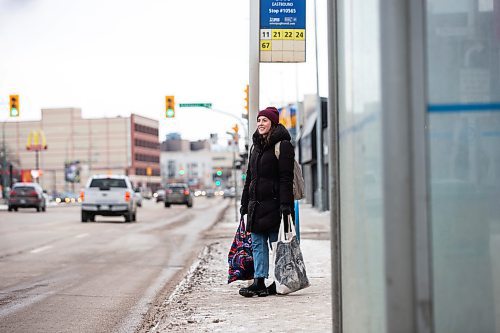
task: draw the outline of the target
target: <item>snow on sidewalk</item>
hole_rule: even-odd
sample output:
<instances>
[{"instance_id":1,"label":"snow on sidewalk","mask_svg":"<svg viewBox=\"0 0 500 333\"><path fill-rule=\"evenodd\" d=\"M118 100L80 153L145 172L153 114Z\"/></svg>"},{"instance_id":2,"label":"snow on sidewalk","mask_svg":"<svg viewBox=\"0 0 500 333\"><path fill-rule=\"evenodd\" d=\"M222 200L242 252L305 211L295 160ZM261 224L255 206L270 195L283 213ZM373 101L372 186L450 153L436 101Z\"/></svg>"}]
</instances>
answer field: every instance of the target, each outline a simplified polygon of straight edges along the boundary
<instances>
[{"instance_id":1,"label":"snow on sidewalk","mask_svg":"<svg viewBox=\"0 0 500 333\"><path fill-rule=\"evenodd\" d=\"M331 307L330 256L330 242L326 240L303 240L301 245L311 287L286 296L276 296L245 298L238 294L238 289L247 283L237 282L227 285L227 252L231 242L230 238L228 241L219 241L210 245L203 254L194 269L178 287L165 303L163 311L165 315L154 331L159 332L230 332L326 332L331 331Z\"/></svg>"}]
</instances>

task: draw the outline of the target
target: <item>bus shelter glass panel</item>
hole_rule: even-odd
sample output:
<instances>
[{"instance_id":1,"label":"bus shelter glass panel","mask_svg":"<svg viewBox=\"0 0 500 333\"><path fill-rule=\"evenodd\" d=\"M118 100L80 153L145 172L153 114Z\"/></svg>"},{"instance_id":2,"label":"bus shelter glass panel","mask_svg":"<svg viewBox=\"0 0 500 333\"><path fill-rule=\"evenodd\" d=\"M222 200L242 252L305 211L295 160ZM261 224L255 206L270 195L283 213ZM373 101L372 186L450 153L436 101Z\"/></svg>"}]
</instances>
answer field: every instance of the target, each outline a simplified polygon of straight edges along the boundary
<instances>
[{"instance_id":1,"label":"bus shelter glass panel","mask_svg":"<svg viewBox=\"0 0 500 333\"><path fill-rule=\"evenodd\" d=\"M427 35L428 141L430 156L431 220L433 288L435 333L500 332L500 90L500 2L491 0L427 0Z\"/></svg>"},{"instance_id":2,"label":"bus shelter glass panel","mask_svg":"<svg viewBox=\"0 0 500 333\"><path fill-rule=\"evenodd\" d=\"M381 116L381 71L378 0L339 0L338 12L339 24L339 143L341 216L342 272L342 300L343 332L385 332L385 307L383 235L382 154L381 139L382 135Z\"/></svg>"}]
</instances>

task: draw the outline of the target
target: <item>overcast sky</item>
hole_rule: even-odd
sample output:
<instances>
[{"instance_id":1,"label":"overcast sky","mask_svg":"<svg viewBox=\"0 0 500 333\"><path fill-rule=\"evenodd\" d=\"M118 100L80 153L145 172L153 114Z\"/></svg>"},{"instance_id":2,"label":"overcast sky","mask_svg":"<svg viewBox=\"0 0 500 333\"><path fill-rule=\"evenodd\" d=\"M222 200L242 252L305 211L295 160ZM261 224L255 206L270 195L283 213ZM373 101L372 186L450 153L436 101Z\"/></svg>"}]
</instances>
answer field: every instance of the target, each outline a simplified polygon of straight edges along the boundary
<instances>
[{"instance_id":1,"label":"overcast sky","mask_svg":"<svg viewBox=\"0 0 500 333\"><path fill-rule=\"evenodd\" d=\"M244 88L248 81L249 0L4 0L0 0L0 120L8 119L8 94L19 94L21 103L21 120L41 119L41 108L60 107L81 107L84 117L104 117L127 116L134 113L160 120L161 140L167 132L178 131L187 139L204 139L214 132L223 138L235 121L229 117L217 114L204 109L177 109L175 119L164 119L164 95L175 95L176 103L191 102L211 102L214 108L240 115L243 110ZM261 106L276 105L301 100L304 94L315 93L315 75L313 1L309 0L307 4L307 64L261 64ZM320 92L324 97L327 93L326 18L326 0L318 0L320 60Z\"/></svg>"}]
</instances>

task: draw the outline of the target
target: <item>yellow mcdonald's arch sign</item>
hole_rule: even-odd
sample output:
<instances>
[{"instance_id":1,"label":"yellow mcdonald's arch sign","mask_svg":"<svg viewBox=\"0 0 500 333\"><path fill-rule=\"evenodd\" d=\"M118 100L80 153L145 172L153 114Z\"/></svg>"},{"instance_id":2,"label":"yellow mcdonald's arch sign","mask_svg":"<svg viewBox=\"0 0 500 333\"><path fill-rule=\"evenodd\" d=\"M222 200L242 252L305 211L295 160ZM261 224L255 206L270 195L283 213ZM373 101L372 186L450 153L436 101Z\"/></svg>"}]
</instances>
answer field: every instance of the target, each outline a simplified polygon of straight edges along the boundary
<instances>
[{"instance_id":1,"label":"yellow mcdonald's arch sign","mask_svg":"<svg viewBox=\"0 0 500 333\"><path fill-rule=\"evenodd\" d=\"M35 151L46 150L48 146L47 145L45 136L42 130L34 130L29 133L26 145L26 149L31 151Z\"/></svg>"}]
</instances>

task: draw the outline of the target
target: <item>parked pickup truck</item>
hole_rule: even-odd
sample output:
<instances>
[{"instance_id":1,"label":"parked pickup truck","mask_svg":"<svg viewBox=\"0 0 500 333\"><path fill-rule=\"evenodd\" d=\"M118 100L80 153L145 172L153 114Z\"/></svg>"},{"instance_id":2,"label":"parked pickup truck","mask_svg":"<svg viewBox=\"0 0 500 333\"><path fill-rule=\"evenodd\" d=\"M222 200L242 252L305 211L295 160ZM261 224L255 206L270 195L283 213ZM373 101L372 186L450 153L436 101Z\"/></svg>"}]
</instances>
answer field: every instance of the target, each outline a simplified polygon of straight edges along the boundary
<instances>
[{"instance_id":1,"label":"parked pickup truck","mask_svg":"<svg viewBox=\"0 0 500 333\"><path fill-rule=\"evenodd\" d=\"M117 175L95 175L90 178L85 189L79 194L82 201L81 208L81 222L95 221L95 215L108 216L124 216L126 222L136 222L137 205L132 184L127 176Z\"/></svg>"}]
</instances>

